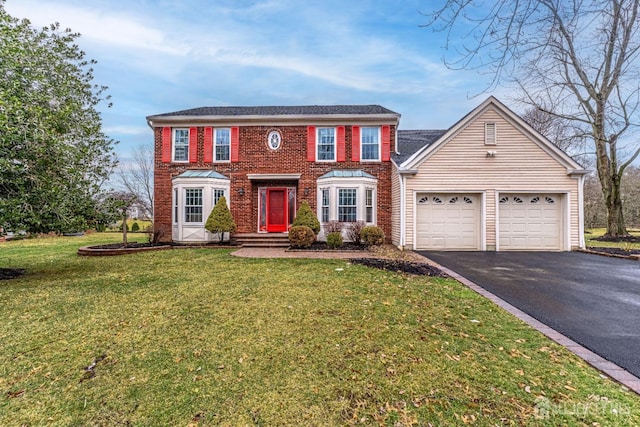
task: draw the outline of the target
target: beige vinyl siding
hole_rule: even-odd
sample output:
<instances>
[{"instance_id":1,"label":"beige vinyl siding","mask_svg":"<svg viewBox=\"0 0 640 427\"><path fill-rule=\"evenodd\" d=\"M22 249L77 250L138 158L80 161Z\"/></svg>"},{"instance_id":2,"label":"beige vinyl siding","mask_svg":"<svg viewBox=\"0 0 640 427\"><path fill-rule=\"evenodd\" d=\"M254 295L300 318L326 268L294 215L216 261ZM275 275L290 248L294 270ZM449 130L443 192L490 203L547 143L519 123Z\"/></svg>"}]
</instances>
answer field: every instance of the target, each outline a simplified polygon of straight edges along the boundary
<instances>
[{"instance_id":1,"label":"beige vinyl siding","mask_svg":"<svg viewBox=\"0 0 640 427\"><path fill-rule=\"evenodd\" d=\"M391 241L396 246L400 244L401 220L400 222L401 208L400 204L401 196L399 177L395 164L392 169L391 178L392 211L391 214Z\"/></svg>"},{"instance_id":2,"label":"beige vinyl siding","mask_svg":"<svg viewBox=\"0 0 640 427\"><path fill-rule=\"evenodd\" d=\"M407 227L406 244L409 248L413 247L415 197L417 192L464 192L485 194L486 247L488 251L496 248L496 192L531 192L568 194L570 202L570 221L571 229L570 248L579 247L579 235L578 178L572 178L567 175L567 169L541 147L508 121L491 106L449 140L419 166L417 175L407 177L406 187ZM485 124L488 122L496 123L496 145L489 146L485 145ZM493 158L486 155L488 150L497 152Z\"/></svg>"}]
</instances>

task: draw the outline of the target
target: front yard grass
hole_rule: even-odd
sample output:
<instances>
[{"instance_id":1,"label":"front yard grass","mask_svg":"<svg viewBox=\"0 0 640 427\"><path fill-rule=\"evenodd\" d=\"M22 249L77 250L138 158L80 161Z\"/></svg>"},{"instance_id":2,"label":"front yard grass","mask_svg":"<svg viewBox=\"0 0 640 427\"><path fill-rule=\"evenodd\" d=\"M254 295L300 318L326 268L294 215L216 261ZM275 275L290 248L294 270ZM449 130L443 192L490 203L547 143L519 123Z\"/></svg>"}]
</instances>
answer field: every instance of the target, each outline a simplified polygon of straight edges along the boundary
<instances>
[{"instance_id":1,"label":"front yard grass","mask_svg":"<svg viewBox=\"0 0 640 427\"><path fill-rule=\"evenodd\" d=\"M529 327L451 279L431 279L381 271L338 260L271 259L241 259L230 256L230 249L179 249L106 258L77 257L77 247L119 240L116 235L94 234L89 236L27 240L0 244L0 267L28 269L22 278L0 282L0 425L44 425L85 426L145 425L206 426L221 425L294 426L371 425L394 426L460 425L604 425L629 426L640 425L640 399Z\"/></svg>"}]
</instances>

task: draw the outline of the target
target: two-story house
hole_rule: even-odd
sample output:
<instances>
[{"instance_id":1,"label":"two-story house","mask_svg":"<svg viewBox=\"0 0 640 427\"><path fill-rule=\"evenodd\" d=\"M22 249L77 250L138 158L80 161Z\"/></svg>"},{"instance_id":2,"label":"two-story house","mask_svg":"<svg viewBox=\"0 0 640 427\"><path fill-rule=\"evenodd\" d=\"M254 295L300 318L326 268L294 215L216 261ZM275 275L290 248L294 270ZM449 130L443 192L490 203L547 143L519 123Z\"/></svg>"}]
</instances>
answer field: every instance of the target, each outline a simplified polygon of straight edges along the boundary
<instances>
[{"instance_id":1,"label":"two-story house","mask_svg":"<svg viewBox=\"0 0 640 427\"><path fill-rule=\"evenodd\" d=\"M204 228L206 218L219 198L225 196L240 233L282 233L288 230L302 201L308 202L322 224L332 221L347 223L360 221L379 226L392 243L402 248L444 250L568 250L584 247L582 189L586 170L536 131L497 99L490 97L449 128L441 130L398 130L400 115L378 105L292 106L270 107L206 107L146 117L155 134L155 229L163 232L162 239L183 242L202 242L214 239Z\"/></svg>"},{"instance_id":2,"label":"two-story house","mask_svg":"<svg viewBox=\"0 0 640 427\"><path fill-rule=\"evenodd\" d=\"M223 194L227 200L239 233L280 233L288 230L302 201L307 201L323 223L335 220L346 223L360 221L381 227L387 236L391 236L391 154L395 149L396 129L401 115L377 105L337 105L329 106L235 107L205 107L146 117L155 134L155 228L164 231L162 239L183 242L203 242L213 238L204 228L207 216Z\"/></svg>"}]
</instances>

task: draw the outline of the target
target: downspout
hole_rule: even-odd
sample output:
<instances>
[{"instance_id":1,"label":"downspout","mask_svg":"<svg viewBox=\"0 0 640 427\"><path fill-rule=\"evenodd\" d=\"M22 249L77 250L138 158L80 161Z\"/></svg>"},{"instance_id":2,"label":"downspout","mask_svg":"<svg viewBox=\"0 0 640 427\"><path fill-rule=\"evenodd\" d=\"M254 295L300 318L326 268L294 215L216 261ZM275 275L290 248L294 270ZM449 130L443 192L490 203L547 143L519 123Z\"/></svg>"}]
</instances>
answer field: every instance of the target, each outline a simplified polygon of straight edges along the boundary
<instances>
[{"instance_id":1,"label":"downspout","mask_svg":"<svg viewBox=\"0 0 640 427\"><path fill-rule=\"evenodd\" d=\"M402 173L398 173L398 177L400 186L400 230L399 249L403 250L405 246L406 226L406 205L405 182L405 177Z\"/></svg>"},{"instance_id":2,"label":"downspout","mask_svg":"<svg viewBox=\"0 0 640 427\"><path fill-rule=\"evenodd\" d=\"M579 208L579 245L580 249L585 249L586 246L584 234L584 194L583 188L585 180L585 175L583 174L579 176L578 196Z\"/></svg>"}]
</instances>

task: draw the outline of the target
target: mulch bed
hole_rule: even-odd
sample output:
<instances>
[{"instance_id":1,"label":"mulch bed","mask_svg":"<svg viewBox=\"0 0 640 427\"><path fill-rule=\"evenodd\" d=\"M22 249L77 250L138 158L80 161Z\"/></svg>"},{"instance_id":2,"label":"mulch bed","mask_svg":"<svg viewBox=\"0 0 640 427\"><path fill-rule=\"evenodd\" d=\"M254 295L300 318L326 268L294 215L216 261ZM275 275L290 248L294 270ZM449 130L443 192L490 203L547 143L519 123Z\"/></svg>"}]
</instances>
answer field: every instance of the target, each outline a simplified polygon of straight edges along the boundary
<instances>
[{"instance_id":1,"label":"mulch bed","mask_svg":"<svg viewBox=\"0 0 640 427\"><path fill-rule=\"evenodd\" d=\"M330 251L334 250L341 251L360 251L360 252L368 250L367 246L363 245L359 245L351 242L346 242L341 246L335 249L329 247L326 242L316 241L308 248L300 249L302 248L294 248L290 247L288 250L295 251Z\"/></svg>"},{"instance_id":2,"label":"mulch bed","mask_svg":"<svg viewBox=\"0 0 640 427\"><path fill-rule=\"evenodd\" d=\"M4 268L0 268L0 280L7 280L16 278L22 276L25 272L25 270L23 269Z\"/></svg>"},{"instance_id":3,"label":"mulch bed","mask_svg":"<svg viewBox=\"0 0 640 427\"><path fill-rule=\"evenodd\" d=\"M613 255L629 256L632 255L640 255L640 249L625 250L621 248L609 247L587 247L587 250L604 254Z\"/></svg>"},{"instance_id":4,"label":"mulch bed","mask_svg":"<svg viewBox=\"0 0 640 427\"><path fill-rule=\"evenodd\" d=\"M126 247L121 242L119 243L106 244L89 246L88 248L93 249L114 249L135 248L145 248L172 245L169 243L135 243L137 242L128 243Z\"/></svg>"},{"instance_id":5,"label":"mulch bed","mask_svg":"<svg viewBox=\"0 0 640 427\"><path fill-rule=\"evenodd\" d=\"M424 275L434 277L440 277L444 278L448 276L439 269L428 264L401 260L382 259L374 258L358 258L356 259L350 259L350 263L363 265L384 270L411 274L416 275Z\"/></svg>"}]
</instances>

